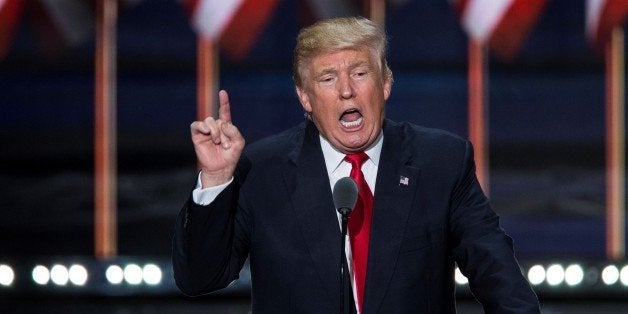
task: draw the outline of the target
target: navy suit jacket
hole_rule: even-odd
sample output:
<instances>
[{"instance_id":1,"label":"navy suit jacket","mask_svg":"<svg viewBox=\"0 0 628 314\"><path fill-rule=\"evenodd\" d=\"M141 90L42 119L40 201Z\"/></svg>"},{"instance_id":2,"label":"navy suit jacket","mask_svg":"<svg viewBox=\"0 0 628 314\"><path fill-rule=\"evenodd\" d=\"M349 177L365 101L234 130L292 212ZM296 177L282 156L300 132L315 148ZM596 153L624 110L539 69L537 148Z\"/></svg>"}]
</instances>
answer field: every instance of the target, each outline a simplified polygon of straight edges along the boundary
<instances>
[{"instance_id":1,"label":"navy suit jacket","mask_svg":"<svg viewBox=\"0 0 628 314\"><path fill-rule=\"evenodd\" d=\"M512 241L499 226L499 218L492 210L476 179L472 148L469 142L443 131L385 120L383 146L377 175L363 313L455 313L454 262L468 278L472 292L488 313L539 313L539 304L536 296L523 276L514 255ZM174 238L173 265L176 284L186 294L199 295L223 288L235 279L249 254L252 279L252 310L261 313L339 313L339 263L341 256L340 231L317 130L312 122L305 122L296 127L246 147L237 168L234 181L209 206L200 206L189 200L179 214ZM407 177L407 184L399 182Z\"/></svg>"}]
</instances>

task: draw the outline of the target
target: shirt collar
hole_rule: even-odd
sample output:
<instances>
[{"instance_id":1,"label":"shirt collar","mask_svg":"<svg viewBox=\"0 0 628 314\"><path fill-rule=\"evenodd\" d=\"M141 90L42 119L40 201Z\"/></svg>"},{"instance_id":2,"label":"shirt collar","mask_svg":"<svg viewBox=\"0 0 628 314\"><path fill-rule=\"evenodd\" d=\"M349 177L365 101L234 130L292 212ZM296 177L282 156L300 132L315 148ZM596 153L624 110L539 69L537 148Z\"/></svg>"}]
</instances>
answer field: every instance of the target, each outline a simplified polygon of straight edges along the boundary
<instances>
[{"instance_id":1,"label":"shirt collar","mask_svg":"<svg viewBox=\"0 0 628 314\"><path fill-rule=\"evenodd\" d=\"M345 154L339 151L332 146L323 136L319 134L320 139L321 147L324 157L327 170L329 174L333 173L338 167L344 159ZM383 143L383 132L380 133L376 140L370 147L366 149L365 153L369 156L369 161L373 163L376 167L378 166Z\"/></svg>"}]
</instances>

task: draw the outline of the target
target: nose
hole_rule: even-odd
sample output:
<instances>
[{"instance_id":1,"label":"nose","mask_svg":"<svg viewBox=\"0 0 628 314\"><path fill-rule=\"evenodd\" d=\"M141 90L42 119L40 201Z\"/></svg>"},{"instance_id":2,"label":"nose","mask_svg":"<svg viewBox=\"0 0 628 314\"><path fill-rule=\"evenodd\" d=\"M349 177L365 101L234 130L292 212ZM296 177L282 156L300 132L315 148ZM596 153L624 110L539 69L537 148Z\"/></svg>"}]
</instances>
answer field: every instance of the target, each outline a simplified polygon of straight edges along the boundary
<instances>
[{"instance_id":1,"label":"nose","mask_svg":"<svg viewBox=\"0 0 628 314\"><path fill-rule=\"evenodd\" d=\"M340 95L342 99L350 99L354 97L355 95L355 90L351 81L351 80L348 75L344 76L339 77L339 89Z\"/></svg>"}]
</instances>

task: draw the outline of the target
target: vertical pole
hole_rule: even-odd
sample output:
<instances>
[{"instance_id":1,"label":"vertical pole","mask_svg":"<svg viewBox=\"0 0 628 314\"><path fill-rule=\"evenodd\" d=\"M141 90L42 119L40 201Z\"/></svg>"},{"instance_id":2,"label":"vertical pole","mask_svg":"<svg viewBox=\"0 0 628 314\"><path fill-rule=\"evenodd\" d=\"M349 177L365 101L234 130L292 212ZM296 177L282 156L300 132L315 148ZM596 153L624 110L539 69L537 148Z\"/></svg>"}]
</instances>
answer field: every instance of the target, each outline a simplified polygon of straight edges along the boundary
<instances>
[{"instance_id":1,"label":"vertical pole","mask_svg":"<svg viewBox=\"0 0 628 314\"><path fill-rule=\"evenodd\" d=\"M216 100L218 88L218 78L219 68L217 43L210 38L198 36L197 43L197 120L202 120L209 116L217 117L217 111Z\"/></svg>"},{"instance_id":2,"label":"vertical pole","mask_svg":"<svg viewBox=\"0 0 628 314\"><path fill-rule=\"evenodd\" d=\"M612 31L611 40L605 47L606 79L606 243L606 250L607 258L615 260L624 258L625 254L625 157L624 94L624 34L621 26L616 26Z\"/></svg>"},{"instance_id":3,"label":"vertical pole","mask_svg":"<svg viewBox=\"0 0 628 314\"><path fill-rule=\"evenodd\" d=\"M117 4L116 0L98 0L96 11L95 84L95 101L94 168L94 217L95 257L100 258L109 258L117 255L117 246L116 171L117 167L116 152L116 34Z\"/></svg>"},{"instance_id":4,"label":"vertical pole","mask_svg":"<svg viewBox=\"0 0 628 314\"><path fill-rule=\"evenodd\" d=\"M363 9L364 15L376 23L382 26L385 26L385 19L386 11L385 0L368 0L363 2Z\"/></svg>"},{"instance_id":5,"label":"vertical pole","mask_svg":"<svg viewBox=\"0 0 628 314\"><path fill-rule=\"evenodd\" d=\"M486 86L486 52L483 44L480 40L469 38L468 56L469 60L468 77L468 91L469 95L468 106L468 131L470 140L474 146L476 169L478 180L484 192L488 195L490 186L489 181L490 177L489 168L489 146L487 133L488 127L488 107L485 94Z\"/></svg>"}]
</instances>

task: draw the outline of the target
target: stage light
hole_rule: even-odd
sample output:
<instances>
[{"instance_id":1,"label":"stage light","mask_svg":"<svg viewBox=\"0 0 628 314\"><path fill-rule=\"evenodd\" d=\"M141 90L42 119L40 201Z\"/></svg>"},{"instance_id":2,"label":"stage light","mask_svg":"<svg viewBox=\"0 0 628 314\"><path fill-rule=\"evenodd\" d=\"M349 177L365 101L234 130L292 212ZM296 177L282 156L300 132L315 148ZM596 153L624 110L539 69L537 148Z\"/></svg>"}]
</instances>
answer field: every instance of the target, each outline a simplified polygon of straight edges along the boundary
<instances>
[{"instance_id":1,"label":"stage light","mask_svg":"<svg viewBox=\"0 0 628 314\"><path fill-rule=\"evenodd\" d=\"M58 284L56 285L62 286L66 285L69 279L69 275L68 270L65 266L58 264L56 264L51 268L50 273L50 277L53 283Z\"/></svg>"},{"instance_id":2,"label":"stage light","mask_svg":"<svg viewBox=\"0 0 628 314\"><path fill-rule=\"evenodd\" d=\"M121 267L117 265L112 265L107 268L105 275L109 283L116 285L121 283L124 279L124 273Z\"/></svg>"},{"instance_id":3,"label":"stage light","mask_svg":"<svg viewBox=\"0 0 628 314\"><path fill-rule=\"evenodd\" d=\"M600 275L599 269L595 266L591 266L586 269L583 281L583 284L590 286L596 285L599 281Z\"/></svg>"},{"instance_id":4,"label":"stage light","mask_svg":"<svg viewBox=\"0 0 628 314\"><path fill-rule=\"evenodd\" d=\"M540 265L533 265L528 271L528 279L532 285L538 285L544 282L545 281L546 273L544 267Z\"/></svg>"},{"instance_id":5,"label":"stage light","mask_svg":"<svg viewBox=\"0 0 628 314\"><path fill-rule=\"evenodd\" d=\"M83 286L87 281L88 277L88 273L85 267L76 263L69 268L69 280L75 285L79 286Z\"/></svg>"},{"instance_id":6,"label":"stage light","mask_svg":"<svg viewBox=\"0 0 628 314\"><path fill-rule=\"evenodd\" d=\"M142 277L142 268L135 264L128 264L124 269L124 278L127 283L133 285L137 285L141 283L143 278Z\"/></svg>"},{"instance_id":7,"label":"stage light","mask_svg":"<svg viewBox=\"0 0 628 314\"><path fill-rule=\"evenodd\" d=\"M565 271L565 281L569 286L573 286L581 284L584 278L584 272L583 268L579 265L575 264L571 264L573 265L568 266Z\"/></svg>"},{"instance_id":8,"label":"stage light","mask_svg":"<svg viewBox=\"0 0 628 314\"><path fill-rule=\"evenodd\" d=\"M34 282L40 285L45 285L49 282L50 278L50 274L49 270L45 266L39 265L38 265L33 268L32 273L32 278Z\"/></svg>"},{"instance_id":9,"label":"stage light","mask_svg":"<svg viewBox=\"0 0 628 314\"><path fill-rule=\"evenodd\" d=\"M618 281L619 277L619 271L617 267L613 265L608 265L610 266L605 267L602 272L602 278L603 282L607 285L612 285L616 283Z\"/></svg>"},{"instance_id":10,"label":"stage light","mask_svg":"<svg viewBox=\"0 0 628 314\"><path fill-rule=\"evenodd\" d=\"M0 285L5 286L11 286L14 280L14 273L13 269L9 266L4 264L0 264Z\"/></svg>"},{"instance_id":11,"label":"stage light","mask_svg":"<svg viewBox=\"0 0 628 314\"><path fill-rule=\"evenodd\" d=\"M547 283L551 286L556 286L562 283L565 277L565 273L563 267L559 264L553 264L547 268L546 275L546 279Z\"/></svg>"},{"instance_id":12,"label":"stage light","mask_svg":"<svg viewBox=\"0 0 628 314\"><path fill-rule=\"evenodd\" d=\"M144 282L150 285L156 285L160 283L162 278L162 274L161 269L157 266L153 264L148 264L144 266L142 270L142 274Z\"/></svg>"},{"instance_id":13,"label":"stage light","mask_svg":"<svg viewBox=\"0 0 628 314\"><path fill-rule=\"evenodd\" d=\"M621 269L619 277L621 282L624 286L628 286L628 265L626 265Z\"/></svg>"},{"instance_id":14,"label":"stage light","mask_svg":"<svg viewBox=\"0 0 628 314\"><path fill-rule=\"evenodd\" d=\"M458 267L456 267L455 270L455 280L457 284L462 285L468 284L468 278L460 271Z\"/></svg>"}]
</instances>

